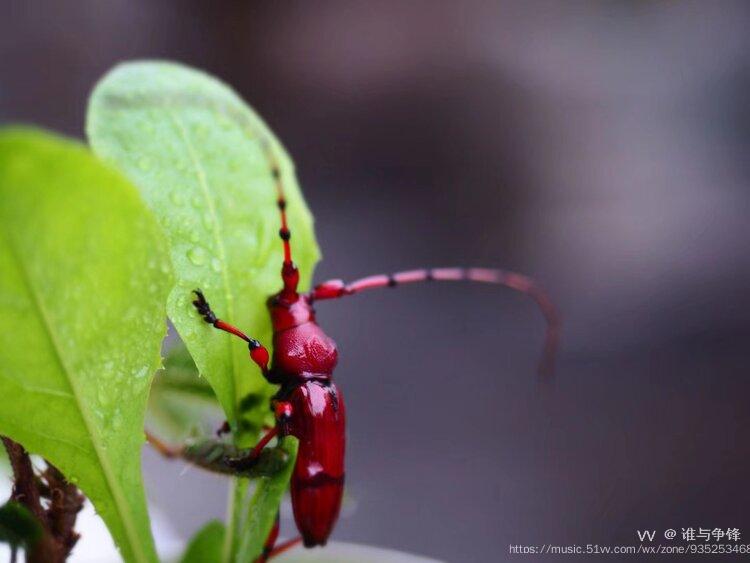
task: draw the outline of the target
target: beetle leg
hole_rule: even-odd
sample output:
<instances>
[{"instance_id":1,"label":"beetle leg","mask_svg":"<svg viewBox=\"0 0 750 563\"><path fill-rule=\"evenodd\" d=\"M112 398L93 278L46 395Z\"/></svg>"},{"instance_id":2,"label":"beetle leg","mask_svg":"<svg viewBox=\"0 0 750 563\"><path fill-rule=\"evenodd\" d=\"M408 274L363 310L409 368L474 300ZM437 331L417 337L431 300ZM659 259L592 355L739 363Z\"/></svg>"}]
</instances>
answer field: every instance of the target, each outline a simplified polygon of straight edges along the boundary
<instances>
[{"instance_id":1,"label":"beetle leg","mask_svg":"<svg viewBox=\"0 0 750 563\"><path fill-rule=\"evenodd\" d=\"M262 559L259 560L259 563L264 563L264 562L277 556L299 544L302 540L301 536L283 542L271 550L268 555L264 555Z\"/></svg>"},{"instance_id":2,"label":"beetle leg","mask_svg":"<svg viewBox=\"0 0 750 563\"><path fill-rule=\"evenodd\" d=\"M275 522L264 545L262 554L256 559L254 563L264 563L297 545L302 541L301 536L283 542L277 546L275 546L279 533L280 521L278 512L277 514Z\"/></svg>"},{"instance_id":3,"label":"beetle leg","mask_svg":"<svg viewBox=\"0 0 750 563\"><path fill-rule=\"evenodd\" d=\"M257 340L249 337L239 329L217 318L215 314L212 310L204 295L200 289L193 290L197 298L192 302L199 314L203 317L204 321L212 325L216 328L234 335L248 343L251 359L259 366L262 371L264 376L268 376L268 368L269 354L267 349Z\"/></svg>"},{"instance_id":4,"label":"beetle leg","mask_svg":"<svg viewBox=\"0 0 750 563\"><path fill-rule=\"evenodd\" d=\"M250 452L249 456L255 458L259 457L260 453L271 440L277 436L279 427L275 426L268 430L264 436L258 443Z\"/></svg>"},{"instance_id":5,"label":"beetle leg","mask_svg":"<svg viewBox=\"0 0 750 563\"><path fill-rule=\"evenodd\" d=\"M265 563L270 559L286 551L301 542L302 538L300 537L285 541L277 546L275 546L279 533L280 522L279 519L279 514L277 514L275 522L264 545L263 551L260 557L255 560L255 563Z\"/></svg>"},{"instance_id":6,"label":"beetle leg","mask_svg":"<svg viewBox=\"0 0 750 563\"><path fill-rule=\"evenodd\" d=\"M250 468L257 462L262 451L271 440L276 437L279 431L278 427L276 426L270 429L250 452L243 457L228 460L229 465L235 469L240 470L244 470Z\"/></svg>"},{"instance_id":7,"label":"beetle leg","mask_svg":"<svg viewBox=\"0 0 750 563\"><path fill-rule=\"evenodd\" d=\"M283 436L289 434L289 425L293 412L291 403L287 401L272 400L272 407L276 421L276 425L268 430L267 432L250 452L244 457L228 460L231 466L239 470L247 469L253 466L257 461L261 453L271 440L279 435Z\"/></svg>"},{"instance_id":8,"label":"beetle leg","mask_svg":"<svg viewBox=\"0 0 750 563\"><path fill-rule=\"evenodd\" d=\"M279 512L277 513L274 524L267 538L263 548L262 554L256 559L254 563L265 563L272 552L279 534L280 522Z\"/></svg>"},{"instance_id":9,"label":"beetle leg","mask_svg":"<svg viewBox=\"0 0 750 563\"><path fill-rule=\"evenodd\" d=\"M271 403L275 418L278 423L283 425L287 423L292 419L293 409L291 402L282 400L274 399Z\"/></svg>"}]
</instances>

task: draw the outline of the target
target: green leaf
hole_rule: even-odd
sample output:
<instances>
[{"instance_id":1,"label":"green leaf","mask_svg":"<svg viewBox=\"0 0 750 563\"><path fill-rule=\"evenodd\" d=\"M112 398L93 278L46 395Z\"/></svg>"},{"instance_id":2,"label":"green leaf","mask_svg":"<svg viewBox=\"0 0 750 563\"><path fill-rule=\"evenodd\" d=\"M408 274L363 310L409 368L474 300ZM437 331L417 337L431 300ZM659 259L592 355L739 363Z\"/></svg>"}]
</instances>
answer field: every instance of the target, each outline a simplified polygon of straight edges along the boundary
<instances>
[{"instance_id":1,"label":"green leaf","mask_svg":"<svg viewBox=\"0 0 750 563\"><path fill-rule=\"evenodd\" d=\"M219 561L221 559L222 547L224 541L225 529L223 523L217 520L213 520L206 524L193 538L190 542L181 560L181 563L207 563Z\"/></svg>"},{"instance_id":2,"label":"green leaf","mask_svg":"<svg viewBox=\"0 0 750 563\"><path fill-rule=\"evenodd\" d=\"M146 61L121 64L100 80L91 97L87 117L87 134L96 153L117 166L135 183L167 233L177 280L169 298L168 313L201 372L211 384L233 428L254 437L268 409L263 401L241 414L238 403L249 393L269 397L272 391L248 356L247 346L236 338L216 330L202 321L191 304L191 290L201 287L217 315L270 347L272 330L264 301L281 287L282 246L278 236L280 221L276 203L277 196L267 150L271 150L280 165L293 241L294 258L300 269L302 287L308 286L319 252L313 235L312 220L297 183L292 162L264 122L226 85L199 71L169 62Z\"/></svg>"},{"instance_id":3,"label":"green leaf","mask_svg":"<svg viewBox=\"0 0 750 563\"><path fill-rule=\"evenodd\" d=\"M42 531L41 525L26 507L16 502L11 501L0 507L0 542L8 543L13 547L18 547L23 546L28 547L33 545L41 537Z\"/></svg>"},{"instance_id":4,"label":"green leaf","mask_svg":"<svg viewBox=\"0 0 750 563\"><path fill-rule=\"evenodd\" d=\"M94 151L120 168L136 184L166 230L177 280L169 298L168 313L204 377L211 383L241 446L251 444L268 412L266 400L275 389L266 383L256 366L249 361L247 348L240 341L205 324L191 306L192 289L202 288L217 315L271 347L271 325L264 301L281 287L282 246L277 233L280 223L267 145L279 165L287 203L288 220L293 236L293 254L301 273L301 289L308 287L319 252L314 236L311 217L299 189L291 160L265 123L226 85L199 71L168 62L136 62L117 66L96 86L88 107L87 132ZM248 482L244 479L235 481L230 510L232 517L223 555L225 562L238 548L240 521L251 511L266 510L260 522L274 517L288 477L279 491L277 486L247 501ZM245 531L254 544L265 540L264 527ZM260 483L259 494L271 483Z\"/></svg>"},{"instance_id":5,"label":"green leaf","mask_svg":"<svg viewBox=\"0 0 750 563\"><path fill-rule=\"evenodd\" d=\"M160 362L159 347L165 333L164 304L171 281L169 262L160 229L140 199L137 191L119 174L99 163L81 144L31 129L13 129L0 132L0 316L4 321L0 337L0 431L53 463L91 499L127 561L156 561L141 477L140 453L143 442L143 422L150 381Z\"/></svg>"},{"instance_id":6,"label":"green leaf","mask_svg":"<svg viewBox=\"0 0 750 563\"><path fill-rule=\"evenodd\" d=\"M293 470L298 447L298 440L290 435L283 439L278 447L284 450L289 456L289 461L283 470L270 477L261 477L253 494L249 501L243 500L248 506L242 513L246 515L245 520L241 522L237 548L235 553L235 561L254 561L261 553L266 540L274 524L281 500L285 492Z\"/></svg>"},{"instance_id":7,"label":"green leaf","mask_svg":"<svg viewBox=\"0 0 750 563\"><path fill-rule=\"evenodd\" d=\"M206 380L200 377L197 369L185 346L180 342L170 348L164 360L164 369L157 374L151 387L147 415L147 426L174 443L184 442L188 437L210 435L217 429L223 419L220 406L212 389Z\"/></svg>"}]
</instances>

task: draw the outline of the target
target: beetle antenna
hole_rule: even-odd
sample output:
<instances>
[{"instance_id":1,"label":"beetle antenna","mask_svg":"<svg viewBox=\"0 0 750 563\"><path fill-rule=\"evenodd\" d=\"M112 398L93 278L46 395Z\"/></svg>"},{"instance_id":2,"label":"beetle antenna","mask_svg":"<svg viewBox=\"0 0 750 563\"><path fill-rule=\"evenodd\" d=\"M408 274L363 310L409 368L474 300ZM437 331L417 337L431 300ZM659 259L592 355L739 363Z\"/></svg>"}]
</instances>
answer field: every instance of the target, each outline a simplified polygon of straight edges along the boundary
<instances>
[{"instance_id":1,"label":"beetle antenna","mask_svg":"<svg viewBox=\"0 0 750 563\"><path fill-rule=\"evenodd\" d=\"M544 348L538 371L546 375L552 374L559 341L561 321L559 313L555 305L544 290L532 279L519 273L505 270L486 268L430 268L398 272L390 275L376 275L363 278L347 284L340 280L330 280L316 286L308 297L313 300L333 299L356 294L366 290L388 287L395 287L406 284L435 281L467 281L494 284L504 286L526 295L536 302L546 321L547 327Z\"/></svg>"},{"instance_id":2,"label":"beetle antenna","mask_svg":"<svg viewBox=\"0 0 750 563\"><path fill-rule=\"evenodd\" d=\"M286 207L287 203L284 193L281 168L269 141L264 138L261 142L262 147L270 164L271 173L275 186L277 194L277 198L276 203L280 213L281 225L279 231L279 235L282 241L284 257L281 274L284 285L283 293L290 297L297 296L297 286L299 279L299 275L298 270L292 259L291 247L290 240L292 235L287 222Z\"/></svg>"}]
</instances>

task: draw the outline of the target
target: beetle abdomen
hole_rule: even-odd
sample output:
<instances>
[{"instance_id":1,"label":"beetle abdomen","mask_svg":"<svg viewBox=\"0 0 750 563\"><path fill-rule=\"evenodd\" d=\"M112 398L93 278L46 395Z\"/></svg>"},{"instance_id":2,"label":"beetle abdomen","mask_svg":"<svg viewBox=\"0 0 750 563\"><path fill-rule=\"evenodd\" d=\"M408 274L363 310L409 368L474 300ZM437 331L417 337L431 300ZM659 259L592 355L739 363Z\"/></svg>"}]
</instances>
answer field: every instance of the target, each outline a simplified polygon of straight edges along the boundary
<instances>
[{"instance_id":1,"label":"beetle abdomen","mask_svg":"<svg viewBox=\"0 0 750 563\"><path fill-rule=\"evenodd\" d=\"M312 481L307 481L300 479L295 476L292 480L291 489L294 517L306 547L312 547L318 545L325 545L332 531L338 517L343 493L343 475L338 478L334 478L324 474L318 474L323 478Z\"/></svg>"},{"instance_id":2,"label":"beetle abdomen","mask_svg":"<svg viewBox=\"0 0 750 563\"><path fill-rule=\"evenodd\" d=\"M331 382L308 381L296 388L290 397L293 413L290 431L299 441L298 455L291 483L291 491L295 520L306 546L324 545L328 538L337 520L343 495L344 477L345 429L345 414L343 400L335 385Z\"/></svg>"}]
</instances>

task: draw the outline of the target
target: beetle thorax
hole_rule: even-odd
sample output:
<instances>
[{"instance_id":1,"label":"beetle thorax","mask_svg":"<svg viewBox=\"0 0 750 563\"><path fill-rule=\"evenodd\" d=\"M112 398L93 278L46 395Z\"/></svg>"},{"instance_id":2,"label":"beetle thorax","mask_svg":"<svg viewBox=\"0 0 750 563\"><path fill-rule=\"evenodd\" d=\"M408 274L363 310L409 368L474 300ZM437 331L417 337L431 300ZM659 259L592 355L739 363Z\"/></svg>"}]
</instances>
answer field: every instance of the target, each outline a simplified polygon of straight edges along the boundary
<instances>
[{"instance_id":1,"label":"beetle thorax","mask_svg":"<svg viewBox=\"0 0 750 563\"><path fill-rule=\"evenodd\" d=\"M278 379L292 379L329 378L337 362L337 351L335 342L317 325L314 311L306 296L297 296L292 302L279 295L270 298L268 304L274 330L273 345L273 361L272 370Z\"/></svg>"}]
</instances>

